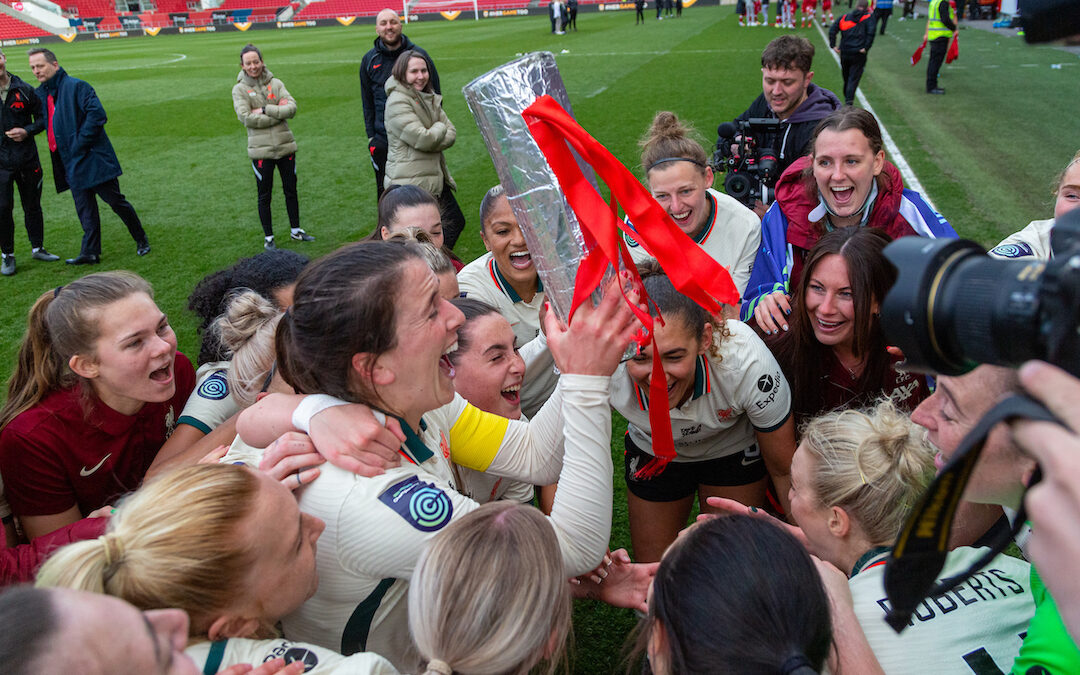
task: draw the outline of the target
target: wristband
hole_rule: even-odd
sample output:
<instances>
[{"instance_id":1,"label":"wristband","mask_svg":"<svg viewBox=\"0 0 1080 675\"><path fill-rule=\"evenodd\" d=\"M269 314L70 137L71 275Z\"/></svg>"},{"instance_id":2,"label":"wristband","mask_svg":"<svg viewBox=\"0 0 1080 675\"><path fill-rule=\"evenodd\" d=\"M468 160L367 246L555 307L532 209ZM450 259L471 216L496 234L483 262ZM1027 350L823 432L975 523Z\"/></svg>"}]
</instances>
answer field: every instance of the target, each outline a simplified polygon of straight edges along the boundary
<instances>
[{"instance_id":1,"label":"wristband","mask_svg":"<svg viewBox=\"0 0 1080 675\"><path fill-rule=\"evenodd\" d=\"M310 433L310 422L315 415L330 407L349 404L348 402L329 395L321 394L305 396L292 414L292 425L297 429L306 433Z\"/></svg>"}]
</instances>

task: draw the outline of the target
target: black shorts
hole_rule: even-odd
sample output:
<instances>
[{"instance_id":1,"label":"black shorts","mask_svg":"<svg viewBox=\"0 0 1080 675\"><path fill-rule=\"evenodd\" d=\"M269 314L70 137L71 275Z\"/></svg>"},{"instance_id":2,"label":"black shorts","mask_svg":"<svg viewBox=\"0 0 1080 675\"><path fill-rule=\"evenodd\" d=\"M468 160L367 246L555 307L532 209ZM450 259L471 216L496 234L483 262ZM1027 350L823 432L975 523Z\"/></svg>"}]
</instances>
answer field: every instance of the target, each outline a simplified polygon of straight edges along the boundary
<instances>
[{"instance_id":1,"label":"black shorts","mask_svg":"<svg viewBox=\"0 0 1080 675\"><path fill-rule=\"evenodd\" d=\"M634 478L634 474L655 457L640 449L632 440L629 434L624 434L624 475L629 492L641 499L654 502L670 502L680 500L697 493L699 485L716 486L740 486L754 483L766 477L766 467L756 443L750 445L743 451L715 459L696 462L670 462L659 476L642 480Z\"/></svg>"}]
</instances>

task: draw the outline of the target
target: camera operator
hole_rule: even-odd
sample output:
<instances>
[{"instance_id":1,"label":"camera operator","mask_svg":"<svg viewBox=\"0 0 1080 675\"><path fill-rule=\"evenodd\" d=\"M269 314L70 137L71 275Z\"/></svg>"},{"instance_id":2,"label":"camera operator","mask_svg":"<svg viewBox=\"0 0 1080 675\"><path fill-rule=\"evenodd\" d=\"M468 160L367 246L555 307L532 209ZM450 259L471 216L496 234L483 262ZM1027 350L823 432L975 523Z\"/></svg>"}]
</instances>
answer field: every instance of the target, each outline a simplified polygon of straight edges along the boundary
<instances>
[{"instance_id":1,"label":"camera operator","mask_svg":"<svg viewBox=\"0 0 1080 675\"><path fill-rule=\"evenodd\" d=\"M1018 393L1020 383L1015 370L1001 366L983 365L968 373L957 377L940 376L934 393L913 412L912 420L927 429L927 439L940 451L935 463L940 471L958 448L962 439L999 400L1012 393ZM1013 443L1005 426L999 424L989 434L963 494L964 504L995 504L1011 510L1018 508L1024 493L1024 488L1035 467L1035 462ZM1080 672L1080 651L1067 635L1053 598L1047 593L1034 564L1031 573L1031 588L1036 602L1036 610L1011 672L1015 675L1036 675ZM1056 388L1057 381L1045 366L1024 369L1024 386L1045 397L1054 396L1061 402L1078 400L1074 390ZM1054 560L1047 571L1071 575L1069 582L1075 585L1074 557L1068 556L1068 562ZM1056 509L1052 512L1040 512L1040 517L1055 521L1055 528L1075 527L1075 521L1066 522L1070 514ZM1019 438L1030 440L1044 439L1045 425L1032 423ZM1040 520L1033 515L1034 533L1039 527ZM960 524L970 531L974 521ZM1032 536L1032 553L1039 550ZM958 520L965 515L965 508L958 511ZM1059 436L1065 431L1055 427L1055 435ZM1070 419L1059 408L1059 417ZM1074 418L1077 407L1074 403L1071 408ZM1068 550L1057 549L1063 556ZM1076 539L1069 545L1076 547Z\"/></svg>"},{"instance_id":2,"label":"camera operator","mask_svg":"<svg viewBox=\"0 0 1080 675\"><path fill-rule=\"evenodd\" d=\"M1009 236L988 252L993 257L1008 259L1032 257L1048 261L1052 256L1050 241L1051 232L1056 221L1066 213L1080 206L1080 151L1078 151L1057 178L1053 192L1056 198L1053 219L1033 221L1023 229Z\"/></svg>"},{"instance_id":3,"label":"camera operator","mask_svg":"<svg viewBox=\"0 0 1080 675\"><path fill-rule=\"evenodd\" d=\"M782 173L789 165L808 151L813 131L818 122L840 106L839 98L832 92L813 84L812 61L815 47L806 38L789 35L784 35L772 40L761 55L763 92L735 122L755 118L773 118L782 121L782 131L778 134L754 139L759 147L769 147L775 149L778 166L776 175ZM730 144L732 153L737 152L736 139L719 137L718 143ZM758 204L754 209L759 217L763 216L767 205Z\"/></svg>"}]
</instances>

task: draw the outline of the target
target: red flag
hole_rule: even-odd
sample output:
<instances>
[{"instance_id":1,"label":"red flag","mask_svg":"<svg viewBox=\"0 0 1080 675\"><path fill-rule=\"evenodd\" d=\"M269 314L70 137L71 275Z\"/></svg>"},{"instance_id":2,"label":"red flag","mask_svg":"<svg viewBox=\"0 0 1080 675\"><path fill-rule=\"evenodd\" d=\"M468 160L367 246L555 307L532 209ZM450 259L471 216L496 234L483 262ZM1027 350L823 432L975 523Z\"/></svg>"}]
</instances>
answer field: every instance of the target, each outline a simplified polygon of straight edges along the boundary
<instances>
[{"instance_id":1,"label":"red flag","mask_svg":"<svg viewBox=\"0 0 1080 675\"><path fill-rule=\"evenodd\" d=\"M945 59L945 63L947 64L951 63L958 58L959 53L958 38L958 31L953 33L953 35Z\"/></svg>"},{"instance_id":2,"label":"red flag","mask_svg":"<svg viewBox=\"0 0 1080 675\"><path fill-rule=\"evenodd\" d=\"M924 38L922 43L915 51L912 55L910 59L910 65L915 66L921 59L922 55L928 41Z\"/></svg>"},{"instance_id":3,"label":"red flag","mask_svg":"<svg viewBox=\"0 0 1080 675\"><path fill-rule=\"evenodd\" d=\"M634 286L645 293L619 229L638 240L654 255L678 290L715 315L722 311L722 303L735 304L740 298L729 272L689 239L637 179L606 148L590 135L550 96L541 96L522 113L530 132L547 160L580 224L585 240L594 244L586 251L578 270L571 313L598 287L609 264L618 269L621 261L634 277ZM635 474L641 479L657 476L676 455L671 430L666 381L657 347L652 339L653 318L648 313L634 306L635 313L647 330L653 351L653 370L650 386L649 415L655 458ZM584 177L567 143L590 165L609 188L612 200L610 206ZM620 204L634 225L633 229L617 216L617 208Z\"/></svg>"}]
</instances>

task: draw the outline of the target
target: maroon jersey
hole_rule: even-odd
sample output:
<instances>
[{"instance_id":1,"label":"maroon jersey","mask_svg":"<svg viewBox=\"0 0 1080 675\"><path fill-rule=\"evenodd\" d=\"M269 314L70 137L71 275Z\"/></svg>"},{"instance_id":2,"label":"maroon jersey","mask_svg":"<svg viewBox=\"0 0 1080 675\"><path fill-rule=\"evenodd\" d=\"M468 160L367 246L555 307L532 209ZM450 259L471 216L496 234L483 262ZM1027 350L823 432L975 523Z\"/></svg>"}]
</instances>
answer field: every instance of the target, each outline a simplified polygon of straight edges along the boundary
<instances>
[{"instance_id":1,"label":"maroon jersey","mask_svg":"<svg viewBox=\"0 0 1080 675\"><path fill-rule=\"evenodd\" d=\"M54 392L12 420L0 434L0 469L6 497L15 516L55 515L77 505L83 516L138 487L158 451L170 434L195 384L194 369L186 357L177 352L174 369L176 389L172 399L161 403L147 403L134 415L122 415L91 396L89 404L84 404L80 386Z\"/></svg>"}]
</instances>

